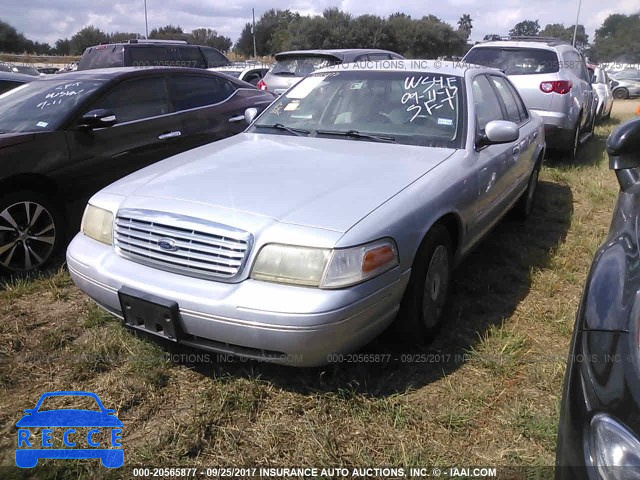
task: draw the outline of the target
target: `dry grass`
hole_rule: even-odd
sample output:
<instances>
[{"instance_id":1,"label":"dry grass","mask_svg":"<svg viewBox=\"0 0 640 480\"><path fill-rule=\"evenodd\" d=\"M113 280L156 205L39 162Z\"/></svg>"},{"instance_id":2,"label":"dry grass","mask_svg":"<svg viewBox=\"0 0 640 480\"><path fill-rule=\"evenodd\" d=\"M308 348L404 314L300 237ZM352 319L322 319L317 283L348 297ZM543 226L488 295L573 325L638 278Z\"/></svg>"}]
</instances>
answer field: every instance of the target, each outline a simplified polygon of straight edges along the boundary
<instances>
[{"instance_id":1,"label":"dry grass","mask_svg":"<svg viewBox=\"0 0 640 480\"><path fill-rule=\"evenodd\" d=\"M188 466L426 466L477 465L492 466L553 465L556 428L564 365L578 300L594 252L606 235L617 191L615 177L608 171L603 142L613 126L634 114L635 102L617 102L612 121L597 128L596 135L572 166L553 159L544 167L537 203L528 223L502 222L457 271L446 327L431 345L411 352L424 355L422 363L345 364L305 370L251 363L215 363L215 356L203 354L195 363L170 362L166 348L132 334L92 304L74 288L64 270L27 281L11 281L0 293L0 460L2 476L64 479L130 476L131 471L108 471L96 461L42 461L34 471L11 469L16 441L15 423L44 391L77 389L97 392L107 407L115 409L124 426L125 465ZM369 352L389 352L398 357L405 351L384 336L365 349Z\"/></svg>"}]
</instances>

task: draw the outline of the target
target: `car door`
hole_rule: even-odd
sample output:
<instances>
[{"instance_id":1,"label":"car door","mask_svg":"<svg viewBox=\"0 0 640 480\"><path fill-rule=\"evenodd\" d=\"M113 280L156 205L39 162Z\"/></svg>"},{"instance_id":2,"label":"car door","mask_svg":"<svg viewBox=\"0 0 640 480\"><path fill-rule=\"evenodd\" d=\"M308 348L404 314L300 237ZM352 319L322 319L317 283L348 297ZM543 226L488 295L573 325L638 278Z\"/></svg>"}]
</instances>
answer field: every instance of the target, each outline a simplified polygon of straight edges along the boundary
<instances>
[{"instance_id":1,"label":"car door","mask_svg":"<svg viewBox=\"0 0 640 480\"><path fill-rule=\"evenodd\" d=\"M538 132L531 122L525 106L515 88L506 77L498 75L490 75L493 84L497 91L502 102L506 119L517 124L520 132L520 136L513 149L512 162L510 166L511 171L508 173L509 181L522 188L516 188L515 194L518 194L526 185L530 175L536 152L536 141Z\"/></svg>"},{"instance_id":2,"label":"car door","mask_svg":"<svg viewBox=\"0 0 640 480\"><path fill-rule=\"evenodd\" d=\"M501 144L484 146L476 149L476 171L478 182L478 197L475 210L475 220L472 226L471 237L481 237L502 215L508 206L510 193L514 188L513 179L514 149L518 143ZM506 120L498 95L489 78L484 74L478 74L472 80L472 92L476 123L475 128L476 139L483 134L487 123L493 120Z\"/></svg>"},{"instance_id":3,"label":"car door","mask_svg":"<svg viewBox=\"0 0 640 480\"><path fill-rule=\"evenodd\" d=\"M593 106L594 97L593 92L585 62L581 56L576 52L571 51L567 54L570 61L569 68L574 76L574 81L571 88L583 113L582 115L581 130L586 130L592 119L592 114L595 110Z\"/></svg>"},{"instance_id":4,"label":"car door","mask_svg":"<svg viewBox=\"0 0 640 480\"><path fill-rule=\"evenodd\" d=\"M177 117L180 121L182 135L180 141L184 149L189 149L239 133L245 129L247 125L244 120L245 103L237 93L238 89L235 84L213 73L203 74L177 72L169 75L168 84L172 102L177 113Z\"/></svg>"},{"instance_id":5,"label":"car door","mask_svg":"<svg viewBox=\"0 0 640 480\"><path fill-rule=\"evenodd\" d=\"M98 109L112 110L117 119L115 124L110 127L91 130L76 127L80 122L79 117L65 132L74 171L73 175L65 177L66 188L75 190L80 197L85 197L118 179L143 167L180 152L179 137L181 133L179 121L172 115L164 75L156 75L122 81L108 90L99 98L89 104L82 113Z\"/></svg>"}]
</instances>

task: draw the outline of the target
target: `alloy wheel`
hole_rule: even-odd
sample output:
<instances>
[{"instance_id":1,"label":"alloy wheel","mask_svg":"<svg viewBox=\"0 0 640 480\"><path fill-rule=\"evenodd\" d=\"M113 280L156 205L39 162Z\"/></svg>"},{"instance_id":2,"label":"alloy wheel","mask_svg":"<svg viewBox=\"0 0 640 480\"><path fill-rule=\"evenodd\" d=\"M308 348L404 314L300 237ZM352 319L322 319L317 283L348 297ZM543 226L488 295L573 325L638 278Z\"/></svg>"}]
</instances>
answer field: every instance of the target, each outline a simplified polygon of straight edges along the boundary
<instances>
[{"instance_id":1,"label":"alloy wheel","mask_svg":"<svg viewBox=\"0 0 640 480\"><path fill-rule=\"evenodd\" d=\"M29 201L20 201L9 206L0 213L0 266L14 272L27 272L37 268L47 261L53 250L56 238L56 228L53 216L46 208L38 203Z\"/></svg>"}]
</instances>

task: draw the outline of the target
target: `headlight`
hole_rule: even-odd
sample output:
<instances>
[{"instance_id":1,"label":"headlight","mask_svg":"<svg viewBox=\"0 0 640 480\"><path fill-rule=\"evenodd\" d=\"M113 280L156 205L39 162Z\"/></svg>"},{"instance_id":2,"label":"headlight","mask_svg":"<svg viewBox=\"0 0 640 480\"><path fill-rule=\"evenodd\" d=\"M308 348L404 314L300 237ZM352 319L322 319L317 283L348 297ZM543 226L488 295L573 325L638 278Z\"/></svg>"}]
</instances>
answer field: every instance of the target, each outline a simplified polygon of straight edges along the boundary
<instances>
[{"instance_id":1,"label":"headlight","mask_svg":"<svg viewBox=\"0 0 640 480\"><path fill-rule=\"evenodd\" d=\"M394 241L386 239L360 246L344 249L337 249L333 250L275 244L267 244L259 253L251 274L252 278L260 280L324 288L340 288L350 286L364 281L392 269L399 264L397 250Z\"/></svg>"},{"instance_id":2,"label":"headlight","mask_svg":"<svg viewBox=\"0 0 640 480\"><path fill-rule=\"evenodd\" d=\"M113 215L110 211L88 204L83 215L81 226L81 232L85 235L95 240L108 245L112 245Z\"/></svg>"},{"instance_id":3,"label":"headlight","mask_svg":"<svg viewBox=\"0 0 640 480\"><path fill-rule=\"evenodd\" d=\"M624 426L606 414L598 414L591 420L590 431L590 441L591 459L594 465L598 470L602 479L607 480L640 480L640 440ZM633 467L631 468L620 468L622 467Z\"/></svg>"}]
</instances>

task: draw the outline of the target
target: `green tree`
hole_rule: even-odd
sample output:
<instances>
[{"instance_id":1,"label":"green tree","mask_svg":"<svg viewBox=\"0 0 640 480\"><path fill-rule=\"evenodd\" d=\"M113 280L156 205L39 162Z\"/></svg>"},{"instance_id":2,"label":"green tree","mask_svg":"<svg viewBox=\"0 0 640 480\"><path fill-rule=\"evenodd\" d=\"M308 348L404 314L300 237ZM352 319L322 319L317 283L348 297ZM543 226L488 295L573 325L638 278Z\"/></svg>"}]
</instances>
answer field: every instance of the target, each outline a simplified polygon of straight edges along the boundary
<instances>
[{"instance_id":1,"label":"green tree","mask_svg":"<svg viewBox=\"0 0 640 480\"><path fill-rule=\"evenodd\" d=\"M591 48L588 52L591 59L599 62L616 61L631 63L636 63L640 62L640 24L640 14L631 15L613 14L606 18L601 27L596 30L595 39Z\"/></svg>"},{"instance_id":2,"label":"green tree","mask_svg":"<svg viewBox=\"0 0 640 480\"><path fill-rule=\"evenodd\" d=\"M533 21L531 20L525 20L516 24L509 32L509 36L537 36L540 30L540 26L538 20Z\"/></svg>"},{"instance_id":3,"label":"green tree","mask_svg":"<svg viewBox=\"0 0 640 480\"><path fill-rule=\"evenodd\" d=\"M100 29L90 24L89 26L85 27L72 36L70 40L70 53L76 55L82 54L86 48L108 41L108 37L106 33Z\"/></svg>"},{"instance_id":4,"label":"green tree","mask_svg":"<svg viewBox=\"0 0 640 480\"><path fill-rule=\"evenodd\" d=\"M186 41L189 40L189 35L184 32L180 26L174 26L170 24L163 27L157 28L153 28L149 34L149 39L168 40L182 40Z\"/></svg>"},{"instance_id":5,"label":"green tree","mask_svg":"<svg viewBox=\"0 0 640 480\"><path fill-rule=\"evenodd\" d=\"M472 23L472 17L468 14L463 14L460 18L458 22L458 30L464 33L466 40L470 37L473 26Z\"/></svg>"},{"instance_id":6,"label":"green tree","mask_svg":"<svg viewBox=\"0 0 640 480\"><path fill-rule=\"evenodd\" d=\"M192 31L191 36L191 43L199 45L204 45L216 48L221 51L225 52L231 49L232 43L230 38L219 34L214 30L207 28L200 28Z\"/></svg>"},{"instance_id":7,"label":"green tree","mask_svg":"<svg viewBox=\"0 0 640 480\"><path fill-rule=\"evenodd\" d=\"M492 41L499 40L503 37L502 36L498 34L492 33L493 34L488 34L483 37L483 40L486 41Z\"/></svg>"},{"instance_id":8,"label":"green tree","mask_svg":"<svg viewBox=\"0 0 640 480\"><path fill-rule=\"evenodd\" d=\"M71 53L71 44L70 39L67 38L63 39L58 39L55 43L55 45L54 50L57 55L70 55Z\"/></svg>"},{"instance_id":9,"label":"green tree","mask_svg":"<svg viewBox=\"0 0 640 480\"><path fill-rule=\"evenodd\" d=\"M109 42L114 43L123 42L128 40L141 38L143 37L140 33L118 32L113 32L108 34Z\"/></svg>"}]
</instances>

